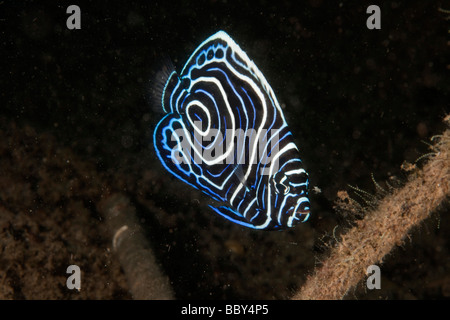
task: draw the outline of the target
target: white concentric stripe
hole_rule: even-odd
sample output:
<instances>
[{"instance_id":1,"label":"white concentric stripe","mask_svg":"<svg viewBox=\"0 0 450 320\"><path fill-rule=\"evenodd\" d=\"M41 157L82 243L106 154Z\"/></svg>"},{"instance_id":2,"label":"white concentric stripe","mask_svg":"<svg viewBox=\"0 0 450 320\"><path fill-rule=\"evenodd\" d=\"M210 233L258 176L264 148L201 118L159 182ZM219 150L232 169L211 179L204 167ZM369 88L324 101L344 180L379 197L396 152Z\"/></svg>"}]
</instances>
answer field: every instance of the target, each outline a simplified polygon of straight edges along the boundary
<instances>
[{"instance_id":1,"label":"white concentric stripe","mask_svg":"<svg viewBox=\"0 0 450 320\"><path fill-rule=\"evenodd\" d=\"M228 82L227 82L229 85L231 89L234 94L234 97L238 99L242 108L239 108L239 105L235 107L240 109L237 110L242 110L245 116L245 123L244 127L249 128L250 121L247 109L247 107L241 95L237 92L235 88L235 84ZM228 69L213 67L214 68L209 68L208 71L218 71L224 73L228 80L229 80L229 74L227 74ZM241 153L237 160L236 158L236 160L239 165L242 158L245 154L245 150L243 150L244 153ZM213 59L207 63L202 67L206 69L206 65L211 64L216 61ZM241 114L238 115L241 119L243 118ZM229 66L230 66L225 60L225 64ZM247 135L248 134L244 134L244 140ZM253 129L252 132L250 133L253 133Z\"/></svg>"},{"instance_id":2,"label":"white concentric stripe","mask_svg":"<svg viewBox=\"0 0 450 320\"><path fill-rule=\"evenodd\" d=\"M182 170L180 166L181 171L185 172L185 175L189 176L191 172L193 174L197 177L197 181L200 177L207 181L208 184L212 187L220 190L224 190L224 188L227 184L229 180L233 175L234 174L229 174L229 175L225 177L221 176L221 179L220 179L222 183L219 185L208 179L203 175L200 176L194 173L192 169L192 163L191 165L192 158L187 156L185 152L181 152L186 162L185 162L189 168L189 171ZM173 136L175 140L178 145L182 145L182 143L179 137L181 137L180 136L176 134L176 131L170 130L170 132L175 133ZM180 124L183 130L184 134L186 134L187 130L187 129L184 122L179 120L177 122Z\"/></svg>"},{"instance_id":3,"label":"white concentric stripe","mask_svg":"<svg viewBox=\"0 0 450 320\"><path fill-rule=\"evenodd\" d=\"M197 100L192 100L194 101L189 102L187 106L186 107L186 112L188 119L194 128L195 131L199 134L204 137L208 134L211 127L211 116L209 111L204 104ZM208 122L207 128L204 131L200 129L195 125L195 121L192 120L189 114L189 110L192 105L198 106L199 107L204 111L207 116Z\"/></svg>"},{"instance_id":4,"label":"white concentric stripe","mask_svg":"<svg viewBox=\"0 0 450 320\"><path fill-rule=\"evenodd\" d=\"M214 96L209 92L203 89L198 89L193 93L196 93L200 91L204 94L208 96L214 104L214 108L216 112L217 116L216 123L215 122L218 132L219 132L222 126L222 119L221 121L222 116L220 113L218 109L217 103L215 100ZM213 147L218 143L222 144L223 139L223 135L221 136L217 134L214 139L209 145L206 149L212 148ZM192 88L189 89L192 91Z\"/></svg>"},{"instance_id":5,"label":"white concentric stripe","mask_svg":"<svg viewBox=\"0 0 450 320\"><path fill-rule=\"evenodd\" d=\"M225 94L224 98L228 111L231 112L231 110L228 101L227 102L225 91L221 84L221 82L215 78L205 77L199 77L191 82L190 89L199 82L203 81L207 81L215 83L219 88L223 97ZM228 175L225 179L222 180L222 184L218 185L210 180L203 177L210 185L216 188L223 190L228 181L232 175ZM220 162L223 158L227 157L233 149L227 146L227 151L222 157L214 159L215 160L210 161L202 160L207 164L215 164L216 162ZM231 117L232 123L232 129L234 132L235 128L234 113ZM201 155L197 148L193 148L197 155ZM187 131L188 132L185 126L183 125L183 129L186 135ZM246 110L244 110L246 117L248 124L248 116ZM190 138L189 143L192 147L193 142ZM232 141L232 142L234 146L234 141Z\"/></svg>"},{"instance_id":6,"label":"white concentric stripe","mask_svg":"<svg viewBox=\"0 0 450 320\"><path fill-rule=\"evenodd\" d=\"M234 97L238 99L242 108L239 108L239 106L235 107L240 109L236 109L238 110L242 110L245 116L245 123L244 128L249 129L250 120L248 115L247 106L242 98L242 96L237 92L235 88L235 84L227 82L230 86L230 87L234 94ZM229 74L227 74L228 69L224 70L223 68L214 67L207 70L221 71L220 72L224 73L228 80L229 80ZM238 158L236 163L242 163L241 161L243 156L245 156L245 150L241 150L243 151ZM244 132L244 141L247 134L248 132ZM230 66L226 60L225 63L229 68ZM242 119L242 117L240 113L239 114L239 118ZM252 128L251 135L253 134L253 130ZM235 74L233 70L230 71ZM212 62L214 61L210 61L210 63Z\"/></svg>"},{"instance_id":7,"label":"white concentric stripe","mask_svg":"<svg viewBox=\"0 0 450 320\"><path fill-rule=\"evenodd\" d=\"M191 80L191 87L196 83L201 81L205 82L214 83L218 88L221 94L224 98L225 105L230 115L231 121L231 130L235 131L236 130L233 110L231 108L227 99L226 100L227 95L221 83L218 79L214 78L206 77L200 77L195 80ZM204 163L210 166L221 163L231 153L233 149L227 146L227 150L221 155L212 160L202 159ZM190 134L183 125L185 130L186 138L187 138L195 153L202 158L201 152L194 147L194 143Z\"/></svg>"},{"instance_id":8,"label":"white concentric stripe","mask_svg":"<svg viewBox=\"0 0 450 320\"><path fill-rule=\"evenodd\" d=\"M254 82L253 79L243 75L235 69L229 61L225 60L221 61L227 66L226 70L229 71L242 81L248 84L254 91L258 96L263 106L263 115L260 127L258 128L256 136L254 139L257 139L258 142L261 132L264 128L267 117L267 106L264 95L261 91L259 85ZM249 121L248 114L243 101L240 95L236 95L240 101L247 120L247 128ZM249 163L253 163L257 150L257 144L254 144L253 149L251 152L251 156L249 159ZM243 185L241 184L239 188L234 193L231 199L231 205L236 196ZM246 181L251 172L251 165L247 171L244 177L244 181ZM206 64L210 64L216 61L216 59L212 59ZM193 85L191 81L191 89ZM204 68L206 66L201 66ZM234 147L234 141L233 144Z\"/></svg>"}]
</instances>

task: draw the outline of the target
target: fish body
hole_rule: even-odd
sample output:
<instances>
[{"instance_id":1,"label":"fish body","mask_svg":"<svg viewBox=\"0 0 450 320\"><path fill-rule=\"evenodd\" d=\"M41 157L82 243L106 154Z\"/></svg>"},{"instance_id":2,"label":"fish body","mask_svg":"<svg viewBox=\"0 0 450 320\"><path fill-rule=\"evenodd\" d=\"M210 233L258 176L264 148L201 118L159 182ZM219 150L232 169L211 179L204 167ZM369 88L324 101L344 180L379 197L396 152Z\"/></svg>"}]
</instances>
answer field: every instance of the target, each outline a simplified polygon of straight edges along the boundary
<instances>
[{"instance_id":1,"label":"fish body","mask_svg":"<svg viewBox=\"0 0 450 320\"><path fill-rule=\"evenodd\" d=\"M170 72L161 90L161 106L166 115L161 119L154 130L153 141L156 153L163 166L175 177L210 196L218 205L209 205L216 213L233 222L249 228L265 230L278 230L292 227L307 220L310 214L310 204L308 196L309 180L293 138L275 94L262 73L230 36L223 31L219 31L200 44L190 57L180 73Z\"/></svg>"}]
</instances>

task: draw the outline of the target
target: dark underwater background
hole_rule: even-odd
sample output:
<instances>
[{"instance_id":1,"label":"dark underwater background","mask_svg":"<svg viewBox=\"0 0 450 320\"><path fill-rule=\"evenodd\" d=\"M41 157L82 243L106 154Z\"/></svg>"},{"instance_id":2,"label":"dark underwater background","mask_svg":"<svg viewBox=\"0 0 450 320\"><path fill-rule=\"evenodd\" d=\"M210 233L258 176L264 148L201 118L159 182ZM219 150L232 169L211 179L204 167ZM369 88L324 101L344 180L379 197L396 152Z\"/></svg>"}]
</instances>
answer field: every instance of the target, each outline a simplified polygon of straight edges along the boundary
<instances>
[{"instance_id":1,"label":"dark underwater background","mask_svg":"<svg viewBox=\"0 0 450 320\"><path fill-rule=\"evenodd\" d=\"M444 131L443 117L449 112L449 8L442 1L260 1L85 1L78 3L63 1L4 1L0 3L0 284L0 299L131 299L125 277L111 249L109 236L97 206L105 190L125 193L135 206L162 269L168 275L177 299L287 299L299 288L326 252L326 244L350 226L349 218L333 209L338 190L344 190L357 199L349 185L376 194L373 178L382 186L400 186L408 175L400 168L405 161L411 163L429 151L430 138ZM156 159L152 143L152 130L162 116L150 95L151 81L168 56L179 71L200 42L219 30L228 32L260 69L276 93L310 176L312 215L307 223L283 232L264 232L245 229L213 214L206 205L212 203L206 196L171 177ZM369 291L361 284L347 295L348 299L450 299L449 221L448 206L434 214L384 260L382 266L382 290ZM83 272L81 292L68 290L65 285L67 265L78 264ZM81 30L68 30L66 9L71 3L81 7ZM371 3L381 7L381 30L368 30L366 9Z\"/></svg>"}]
</instances>

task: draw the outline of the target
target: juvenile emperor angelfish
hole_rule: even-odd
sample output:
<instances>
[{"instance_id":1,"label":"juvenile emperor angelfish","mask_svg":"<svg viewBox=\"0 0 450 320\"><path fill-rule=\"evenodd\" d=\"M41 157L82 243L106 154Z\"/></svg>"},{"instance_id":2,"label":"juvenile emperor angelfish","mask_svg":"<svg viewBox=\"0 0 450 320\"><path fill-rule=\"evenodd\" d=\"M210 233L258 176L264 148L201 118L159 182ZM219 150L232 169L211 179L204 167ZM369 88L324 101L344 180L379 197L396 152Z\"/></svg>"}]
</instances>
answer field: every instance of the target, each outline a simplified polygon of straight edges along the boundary
<instances>
[{"instance_id":1,"label":"juvenile emperor angelfish","mask_svg":"<svg viewBox=\"0 0 450 320\"><path fill-rule=\"evenodd\" d=\"M308 175L303 166L299 153L273 90L261 72L247 55L226 32L219 31L200 44L190 57L180 73L168 72L160 93L162 109L166 114L156 126L153 137L156 153L163 166L175 177L210 196L217 203L210 206L216 213L233 222L246 227L265 230L285 229L307 220L310 214L310 203L308 197Z\"/></svg>"}]
</instances>

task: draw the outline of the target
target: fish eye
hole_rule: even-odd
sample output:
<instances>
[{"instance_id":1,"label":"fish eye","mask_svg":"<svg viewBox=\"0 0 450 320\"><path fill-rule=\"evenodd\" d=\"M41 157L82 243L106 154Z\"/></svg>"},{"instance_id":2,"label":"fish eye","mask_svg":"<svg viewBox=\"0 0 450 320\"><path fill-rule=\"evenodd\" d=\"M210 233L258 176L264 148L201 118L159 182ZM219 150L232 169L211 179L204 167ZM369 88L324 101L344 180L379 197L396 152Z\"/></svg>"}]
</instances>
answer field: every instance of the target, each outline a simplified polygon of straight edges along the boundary
<instances>
[{"instance_id":1,"label":"fish eye","mask_svg":"<svg viewBox=\"0 0 450 320\"><path fill-rule=\"evenodd\" d=\"M306 193L304 188L298 187L292 187L291 185L291 193L297 195L305 195Z\"/></svg>"}]
</instances>

